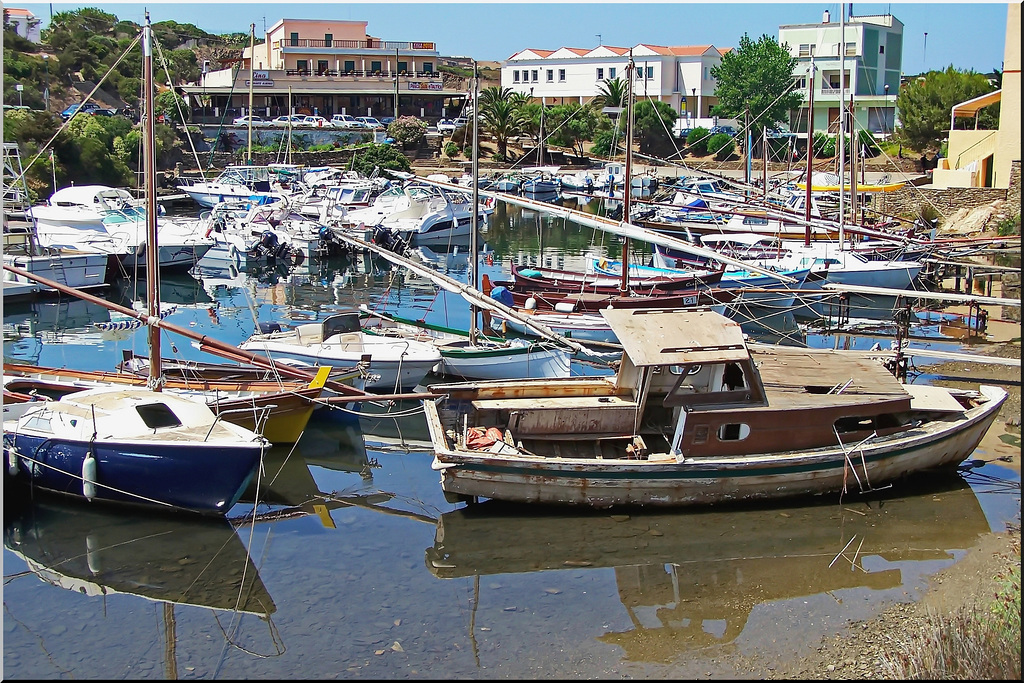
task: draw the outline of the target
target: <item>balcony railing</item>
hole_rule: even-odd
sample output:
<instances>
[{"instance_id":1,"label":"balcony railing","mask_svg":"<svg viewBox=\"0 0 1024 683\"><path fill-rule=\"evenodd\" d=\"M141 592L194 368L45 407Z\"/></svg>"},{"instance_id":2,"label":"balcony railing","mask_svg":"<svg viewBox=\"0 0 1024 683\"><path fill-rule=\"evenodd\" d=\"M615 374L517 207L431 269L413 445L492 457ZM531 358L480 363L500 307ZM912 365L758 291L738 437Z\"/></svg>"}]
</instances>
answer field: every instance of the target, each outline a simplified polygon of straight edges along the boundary
<instances>
[{"instance_id":1,"label":"balcony railing","mask_svg":"<svg viewBox=\"0 0 1024 683\"><path fill-rule=\"evenodd\" d=\"M315 72L309 69L286 69L284 72L286 76L313 77L313 76L334 77L371 77L393 79L396 73L385 71L357 70L335 70L331 69L322 71ZM440 72L429 71L421 72L411 72L403 71L398 74L401 78L440 78Z\"/></svg>"},{"instance_id":2,"label":"balcony railing","mask_svg":"<svg viewBox=\"0 0 1024 683\"><path fill-rule=\"evenodd\" d=\"M286 38L278 41L278 46L283 49L288 48L321 48L344 49L371 49L392 52L396 50L415 50L436 51L436 44L432 42L406 42L384 41L372 39L354 41L354 40L296 39Z\"/></svg>"}]
</instances>

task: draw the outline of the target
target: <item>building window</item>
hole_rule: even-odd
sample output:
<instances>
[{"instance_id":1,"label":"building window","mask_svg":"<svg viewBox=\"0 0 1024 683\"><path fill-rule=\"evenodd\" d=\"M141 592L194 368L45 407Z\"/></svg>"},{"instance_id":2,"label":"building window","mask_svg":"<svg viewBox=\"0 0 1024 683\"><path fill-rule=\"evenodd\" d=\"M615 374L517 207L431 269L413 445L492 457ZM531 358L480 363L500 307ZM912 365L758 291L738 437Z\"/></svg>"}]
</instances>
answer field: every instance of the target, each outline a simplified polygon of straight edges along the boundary
<instances>
[{"instance_id":1,"label":"building window","mask_svg":"<svg viewBox=\"0 0 1024 683\"><path fill-rule=\"evenodd\" d=\"M317 75L324 75L329 70L328 61L326 60L317 60Z\"/></svg>"},{"instance_id":2,"label":"building window","mask_svg":"<svg viewBox=\"0 0 1024 683\"><path fill-rule=\"evenodd\" d=\"M433 73L433 62L422 62L422 68L424 73Z\"/></svg>"},{"instance_id":3,"label":"building window","mask_svg":"<svg viewBox=\"0 0 1024 683\"><path fill-rule=\"evenodd\" d=\"M635 78L639 79L643 77L643 68L641 67L635 67Z\"/></svg>"},{"instance_id":4,"label":"building window","mask_svg":"<svg viewBox=\"0 0 1024 683\"><path fill-rule=\"evenodd\" d=\"M520 74L519 70L514 70L513 73L513 82L518 83L520 79Z\"/></svg>"},{"instance_id":5,"label":"building window","mask_svg":"<svg viewBox=\"0 0 1024 683\"><path fill-rule=\"evenodd\" d=\"M297 70L301 73L299 74L304 74L308 73L309 69L309 64L308 60L297 60Z\"/></svg>"},{"instance_id":6,"label":"building window","mask_svg":"<svg viewBox=\"0 0 1024 683\"><path fill-rule=\"evenodd\" d=\"M647 66L646 69L646 78L649 79L653 79L654 77L654 67L652 66Z\"/></svg>"},{"instance_id":7,"label":"building window","mask_svg":"<svg viewBox=\"0 0 1024 683\"><path fill-rule=\"evenodd\" d=\"M880 45L879 48L879 54L884 54L885 52L885 47L884 45Z\"/></svg>"},{"instance_id":8,"label":"building window","mask_svg":"<svg viewBox=\"0 0 1024 683\"><path fill-rule=\"evenodd\" d=\"M596 79L600 81L600 80L604 80L604 69L602 68L597 68L596 71Z\"/></svg>"},{"instance_id":9,"label":"building window","mask_svg":"<svg viewBox=\"0 0 1024 683\"><path fill-rule=\"evenodd\" d=\"M616 67L610 67L609 70L609 79L615 79L617 70Z\"/></svg>"},{"instance_id":10,"label":"building window","mask_svg":"<svg viewBox=\"0 0 1024 683\"><path fill-rule=\"evenodd\" d=\"M324 43L325 41L325 47L332 47L333 39L333 34L325 34Z\"/></svg>"},{"instance_id":11,"label":"building window","mask_svg":"<svg viewBox=\"0 0 1024 683\"><path fill-rule=\"evenodd\" d=\"M815 44L800 44L798 50L798 57L808 57L814 54Z\"/></svg>"},{"instance_id":12,"label":"building window","mask_svg":"<svg viewBox=\"0 0 1024 683\"><path fill-rule=\"evenodd\" d=\"M397 71L400 73L404 73L408 72L408 61L397 61Z\"/></svg>"},{"instance_id":13,"label":"building window","mask_svg":"<svg viewBox=\"0 0 1024 683\"><path fill-rule=\"evenodd\" d=\"M846 56L854 56L857 54L856 43L854 42L847 42L846 45Z\"/></svg>"},{"instance_id":14,"label":"building window","mask_svg":"<svg viewBox=\"0 0 1024 683\"><path fill-rule=\"evenodd\" d=\"M290 34L290 46L298 46L299 42L299 35L296 31Z\"/></svg>"},{"instance_id":15,"label":"building window","mask_svg":"<svg viewBox=\"0 0 1024 683\"><path fill-rule=\"evenodd\" d=\"M709 67L705 66L703 70L703 77L705 80L709 79Z\"/></svg>"},{"instance_id":16,"label":"building window","mask_svg":"<svg viewBox=\"0 0 1024 683\"><path fill-rule=\"evenodd\" d=\"M546 81L549 82L553 82L553 76L554 72L552 69L548 69L547 71L546 69Z\"/></svg>"},{"instance_id":17,"label":"building window","mask_svg":"<svg viewBox=\"0 0 1024 683\"><path fill-rule=\"evenodd\" d=\"M559 78L559 82L565 82L565 69L559 69L558 74Z\"/></svg>"},{"instance_id":18,"label":"building window","mask_svg":"<svg viewBox=\"0 0 1024 683\"><path fill-rule=\"evenodd\" d=\"M807 76L801 76L794 79L794 90L802 90L806 89L807 85Z\"/></svg>"},{"instance_id":19,"label":"building window","mask_svg":"<svg viewBox=\"0 0 1024 683\"><path fill-rule=\"evenodd\" d=\"M346 60L344 63L344 72L353 72L355 69L355 60Z\"/></svg>"},{"instance_id":20,"label":"building window","mask_svg":"<svg viewBox=\"0 0 1024 683\"><path fill-rule=\"evenodd\" d=\"M382 69L382 61L371 61L371 66L370 70L374 73L380 73Z\"/></svg>"},{"instance_id":21,"label":"building window","mask_svg":"<svg viewBox=\"0 0 1024 683\"><path fill-rule=\"evenodd\" d=\"M538 80L538 70L531 70L531 81L533 82L537 82Z\"/></svg>"}]
</instances>

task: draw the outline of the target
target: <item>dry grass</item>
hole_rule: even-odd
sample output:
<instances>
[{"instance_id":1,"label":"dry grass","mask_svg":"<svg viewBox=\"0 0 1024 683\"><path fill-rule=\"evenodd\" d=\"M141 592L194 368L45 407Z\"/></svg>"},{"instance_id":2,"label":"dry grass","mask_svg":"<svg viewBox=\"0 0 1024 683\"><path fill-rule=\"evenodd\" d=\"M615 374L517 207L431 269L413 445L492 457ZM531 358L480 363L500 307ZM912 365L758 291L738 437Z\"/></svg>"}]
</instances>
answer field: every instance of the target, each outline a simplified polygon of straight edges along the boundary
<instances>
[{"instance_id":1,"label":"dry grass","mask_svg":"<svg viewBox=\"0 0 1024 683\"><path fill-rule=\"evenodd\" d=\"M921 627L894 643L892 649L881 657L887 678L899 680L1021 680L1021 641L1020 550L1019 541L1015 546L1016 566L996 578L998 587L988 604L963 606L950 613L928 612Z\"/></svg>"}]
</instances>

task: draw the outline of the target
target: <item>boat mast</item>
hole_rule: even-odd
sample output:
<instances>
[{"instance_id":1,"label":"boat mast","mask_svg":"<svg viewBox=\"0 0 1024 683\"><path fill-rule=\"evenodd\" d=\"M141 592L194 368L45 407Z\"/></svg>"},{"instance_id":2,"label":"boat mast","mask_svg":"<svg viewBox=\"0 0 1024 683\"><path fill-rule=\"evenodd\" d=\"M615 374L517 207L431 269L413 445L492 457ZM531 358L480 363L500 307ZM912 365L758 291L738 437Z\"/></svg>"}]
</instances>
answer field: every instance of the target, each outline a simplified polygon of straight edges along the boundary
<instances>
[{"instance_id":1,"label":"boat mast","mask_svg":"<svg viewBox=\"0 0 1024 683\"><path fill-rule=\"evenodd\" d=\"M250 30L250 53L248 101L248 130L247 155L246 160L248 165L252 165L252 143L253 107L254 55L254 38L255 24L252 22Z\"/></svg>"},{"instance_id":2,"label":"boat mast","mask_svg":"<svg viewBox=\"0 0 1024 683\"><path fill-rule=\"evenodd\" d=\"M839 50L840 56L839 136L839 248L843 249L845 245L844 224L845 200L845 117L845 89L846 83L845 60L845 5L840 3L840 33Z\"/></svg>"},{"instance_id":3,"label":"boat mast","mask_svg":"<svg viewBox=\"0 0 1024 683\"><path fill-rule=\"evenodd\" d=\"M160 316L156 190L154 85L152 58L152 34L149 14L147 10L143 32L143 90L144 94L143 115L143 173L147 235L145 251L148 313L151 318ZM160 391L162 380L160 337L160 328L150 325L147 332L150 361L150 370L147 384L151 390Z\"/></svg>"},{"instance_id":4,"label":"boat mast","mask_svg":"<svg viewBox=\"0 0 1024 683\"><path fill-rule=\"evenodd\" d=\"M478 124L479 118L477 107L479 86L477 64L474 59L473 72L473 119L472 124L473 138L471 171L472 179L472 215L471 219L470 268L470 284L473 289L479 289L479 257L478 253L479 193L479 147ZM477 333L477 306L471 303L470 309L471 315L469 332L471 341L475 341Z\"/></svg>"},{"instance_id":5,"label":"boat mast","mask_svg":"<svg viewBox=\"0 0 1024 683\"><path fill-rule=\"evenodd\" d=\"M622 221L630 223L632 147L633 127L633 92L634 64L632 50L630 50L627 71L627 109L624 180L623 214ZM620 292L624 295L628 293L629 269L629 257L630 241L628 237L624 237L622 247ZM614 194L613 187L610 193Z\"/></svg>"},{"instance_id":6,"label":"boat mast","mask_svg":"<svg viewBox=\"0 0 1024 683\"><path fill-rule=\"evenodd\" d=\"M812 191L813 159L813 129L814 113L813 109L815 72L813 46L812 45L808 83L808 110L806 154L806 172L805 211L805 246L809 246L811 241L811 213Z\"/></svg>"}]
</instances>

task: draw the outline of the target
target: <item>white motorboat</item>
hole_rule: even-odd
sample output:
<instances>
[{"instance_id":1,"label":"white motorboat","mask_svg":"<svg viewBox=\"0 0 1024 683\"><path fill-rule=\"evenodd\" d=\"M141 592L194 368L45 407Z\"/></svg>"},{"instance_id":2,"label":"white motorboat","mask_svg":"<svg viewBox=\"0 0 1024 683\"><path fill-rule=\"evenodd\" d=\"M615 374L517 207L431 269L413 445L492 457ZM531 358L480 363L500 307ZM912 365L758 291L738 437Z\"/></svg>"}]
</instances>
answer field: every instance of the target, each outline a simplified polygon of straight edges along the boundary
<instances>
[{"instance_id":1,"label":"white motorboat","mask_svg":"<svg viewBox=\"0 0 1024 683\"><path fill-rule=\"evenodd\" d=\"M375 335L362 331L359 311L347 311L332 316L320 322L302 324L290 329L282 329L278 323L260 322L260 331L237 346L243 350L263 354L278 362L290 362L314 366L326 365L351 367L363 361L369 374L364 386L366 390L399 392L416 386L441 360L441 354L432 343L410 339L401 339Z\"/></svg>"}]
</instances>

